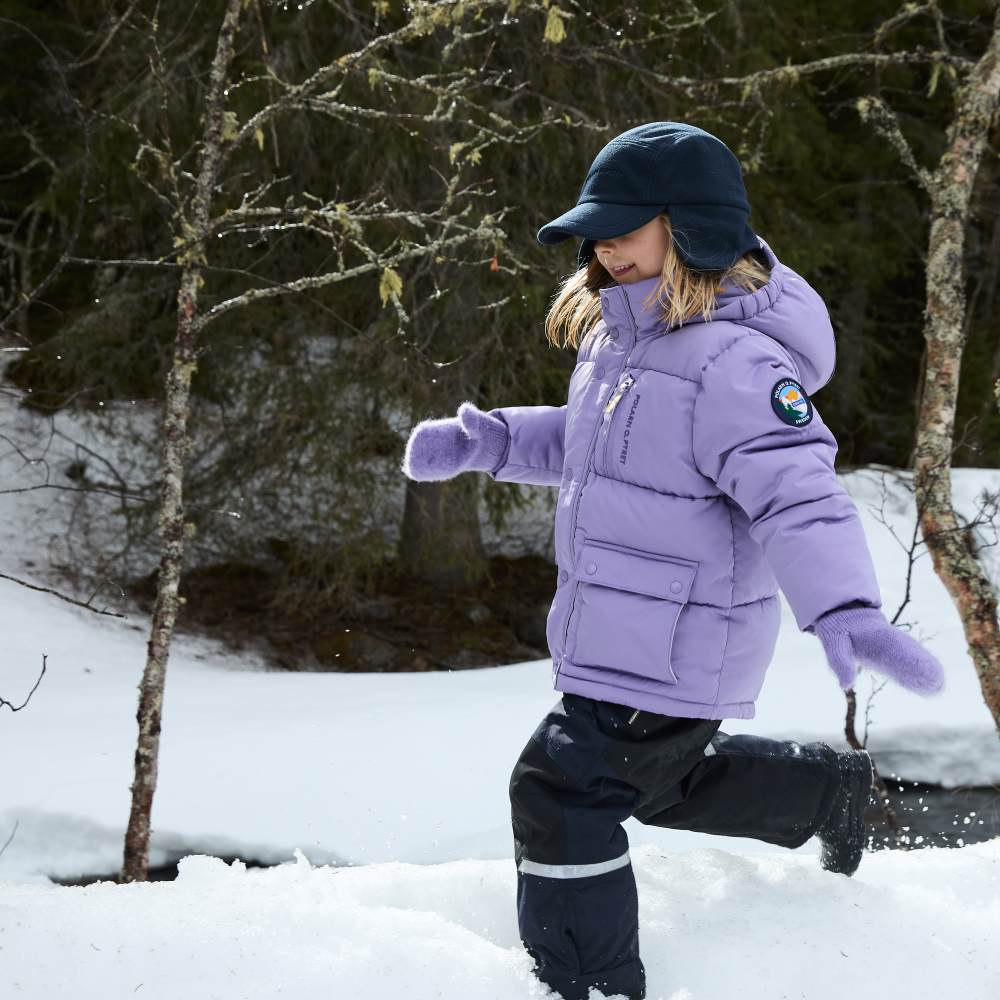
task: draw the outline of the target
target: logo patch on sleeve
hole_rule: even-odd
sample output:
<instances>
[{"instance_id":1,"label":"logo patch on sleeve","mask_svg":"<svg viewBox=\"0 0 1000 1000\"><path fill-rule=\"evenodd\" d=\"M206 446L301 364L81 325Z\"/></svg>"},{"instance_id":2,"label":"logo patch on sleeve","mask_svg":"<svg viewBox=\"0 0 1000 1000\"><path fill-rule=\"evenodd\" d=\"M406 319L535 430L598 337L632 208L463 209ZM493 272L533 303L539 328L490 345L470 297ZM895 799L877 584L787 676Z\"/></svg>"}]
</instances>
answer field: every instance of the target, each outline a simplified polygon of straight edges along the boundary
<instances>
[{"instance_id":1,"label":"logo patch on sleeve","mask_svg":"<svg viewBox=\"0 0 1000 1000\"><path fill-rule=\"evenodd\" d=\"M804 426L810 422L814 413L812 404L802 386L795 380L791 378L781 378L774 386L771 391L771 404L774 411L782 421L793 426Z\"/></svg>"}]
</instances>

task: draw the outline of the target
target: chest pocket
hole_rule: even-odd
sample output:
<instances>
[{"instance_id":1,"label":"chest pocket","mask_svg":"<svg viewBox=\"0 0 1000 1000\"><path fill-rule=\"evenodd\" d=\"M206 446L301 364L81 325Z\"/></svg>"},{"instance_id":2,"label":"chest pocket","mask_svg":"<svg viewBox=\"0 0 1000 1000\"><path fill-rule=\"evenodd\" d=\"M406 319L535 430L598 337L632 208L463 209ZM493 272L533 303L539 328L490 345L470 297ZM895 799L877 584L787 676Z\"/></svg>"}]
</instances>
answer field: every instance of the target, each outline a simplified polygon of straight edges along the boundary
<instances>
[{"instance_id":1,"label":"chest pocket","mask_svg":"<svg viewBox=\"0 0 1000 1000\"><path fill-rule=\"evenodd\" d=\"M681 613L688 600L699 563L690 560L663 556L596 539L589 539L581 546L577 588L567 631L571 644L565 655L574 664L611 670L668 683L679 682L671 661L674 634Z\"/></svg>"},{"instance_id":2,"label":"chest pocket","mask_svg":"<svg viewBox=\"0 0 1000 1000\"><path fill-rule=\"evenodd\" d=\"M599 475L668 493L673 492L689 495L700 495L705 492L704 479L696 468L692 451L692 413L698 385L695 381L652 369L629 368L624 371L609 399L614 405L610 412L603 412L593 466Z\"/></svg>"}]
</instances>

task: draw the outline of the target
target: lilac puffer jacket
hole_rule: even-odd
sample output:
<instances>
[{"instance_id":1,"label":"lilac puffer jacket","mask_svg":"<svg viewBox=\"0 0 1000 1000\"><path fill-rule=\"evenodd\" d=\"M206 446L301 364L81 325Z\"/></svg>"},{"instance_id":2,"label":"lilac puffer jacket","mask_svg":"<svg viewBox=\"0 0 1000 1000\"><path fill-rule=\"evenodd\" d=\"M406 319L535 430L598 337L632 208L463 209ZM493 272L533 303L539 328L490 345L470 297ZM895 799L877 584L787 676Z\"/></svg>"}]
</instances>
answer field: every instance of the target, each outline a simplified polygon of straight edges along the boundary
<instances>
[{"instance_id":1,"label":"lilac puffer jacket","mask_svg":"<svg viewBox=\"0 0 1000 1000\"><path fill-rule=\"evenodd\" d=\"M823 613L855 600L880 608L879 586L855 505L834 476L837 443L808 397L831 379L836 347L829 314L820 295L760 241L773 270L768 284L752 294L730 285L718 298L709 323L698 317L668 330L657 309L641 307L658 278L601 289L602 319L582 339L565 406L511 406L492 409L511 431L508 449L490 474L495 480L560 486L555 525L557 587L546 625L555 689L668 715L703 718L751 718L777 639L780 618L779 585L802 631Z\"/></svg>"}]
</instances>

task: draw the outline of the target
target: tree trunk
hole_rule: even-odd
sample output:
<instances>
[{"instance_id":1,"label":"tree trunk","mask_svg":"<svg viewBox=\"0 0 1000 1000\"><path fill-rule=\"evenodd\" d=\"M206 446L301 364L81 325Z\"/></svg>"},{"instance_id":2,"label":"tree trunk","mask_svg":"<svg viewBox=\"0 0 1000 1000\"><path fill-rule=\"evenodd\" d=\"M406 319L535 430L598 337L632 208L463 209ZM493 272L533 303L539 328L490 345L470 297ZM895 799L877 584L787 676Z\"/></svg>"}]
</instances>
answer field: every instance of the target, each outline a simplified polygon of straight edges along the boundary
<instances>
[{"instance_id":1,"label":"tree trunk","mask_svg":"<svg viewBox=\"0 0 1000 1000\"><path fill-rule=\"evenodd\" d=\"M190 208L190 221L186 220L185 206L178 205L175 225L180 234L196 242L180 257L183 267L178 294L177 332L171 369L166 382L163 436L163 476L160 517L161 553L153 615L137 715L139 733L135 757L130 818L125 838L122 882L147 880L152 806L156 783L165 675L177 613L185 537L183 493L191 382L196 366L198 343L198 292L203 282L204 246L202 238L208 227L212 193L221 157L225 84L232 55L243 0L229 0L218 38L205 103L205 121L200 168Z\"/></svg>"},{"instance_id":2,"label":"tree trunk","mask_svg":"<svg viewBox=\"0 0 1000 1000\"><path fill-rule=\"evenodd\" d=\"M457 589L475 584L484 576L486 569L486 556L482 543L478 517L479 477L483 473L463 473L451 480L440 482L408 481L398 555L401 566L412 577L440 589Z\"/></svg>"},{"instance_id":3,"label":"tree trunk","mask_svg":"<svg viewBox=\"0 0 1000 1000\"><path fill-rule=\"evenodd\" d=\"M959 92L955 120L948 132L948 147L930 183L932 210L927 271L927 304L925 316L926 365L915 448L915 487L920 526L937 574L957 604L986 703L1000 732L1000 637L997 620L997 598L990 581L970 549L953 510L950 475L955 419L964 336L965 296L963 258L965 232L973 184L1000 99L1000 12L997 8L990 45Z\"/></svg>"},{"instance_id":4,"label":"tree trunk","mask_svg":"<svg viewBox=\"0 0 1000 1000\"><path fill-rule=\"evenodd\" d=\"M485 576L487 560L482 541L479 520L479 499L482 480L487 478L484 472L462 472L450 480L421 482L408 480L397 554L398 567L405 575L439 589L459 589L475 585ZM426 332L440 334L443 343L453 342L454 331L469 329L469 316L475 316L478 292L472 282L455 282L435 319L436 328ZM482 350L463 349L462 364L451 369L448 382L441 388L443 399L477 399L477 391L482 381Z\"/></svg>"},{"instance_id":5,"label":"tree trunk","mask_svg":"<svg viewBox=\"0 0 1000 1000\"><path fill-rule=\"evenodd\" d=\"M125 840L122 882L145 881L148 875L149 838L153 796L156 787L159 741L166 667L179 603L179 590L185 538L183 496L184 460L188 437L187 430L191 380L195 367L197 337L193 325L197 307L198 269L184 270L178 296L178 325L173 362L166 385L162 498L160 515L161 551L155 602L145 668L141 682L138 714L139 735L135 755L131 811Z\"/></svg>"}]
</instances>

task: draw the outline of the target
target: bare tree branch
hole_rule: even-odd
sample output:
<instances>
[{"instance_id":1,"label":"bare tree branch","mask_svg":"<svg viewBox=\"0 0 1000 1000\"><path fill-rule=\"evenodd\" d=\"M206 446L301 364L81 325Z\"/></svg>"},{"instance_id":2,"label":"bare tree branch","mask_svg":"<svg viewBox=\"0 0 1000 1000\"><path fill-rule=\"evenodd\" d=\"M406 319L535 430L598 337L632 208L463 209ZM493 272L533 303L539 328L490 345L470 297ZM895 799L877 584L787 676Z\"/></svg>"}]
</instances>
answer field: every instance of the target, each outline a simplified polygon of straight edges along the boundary
<instances>
[{"instance_id":1,"label":"bare tree branch","mask_svg":"<svg viewBox=\"0 0 1000 1000\"><path fill-rule=\"evenodd\" d=\"M612 49L588 50L587 57L620 66L669 90L679 90L692 99L717 93L720 88L739 90L744 102L755 92L775 84L795 84L803 77L852 68L882 69L892 66L939 64L958 70L968 71L975 65L974 61L942 51L928 51L918 48L912 51L889 53L855 52L826 57L802 63L762 69L742 76L723 76L701 79L664 73L616 54Z\"/></svg>"},{"instance_id":2,"label":"bare tree branch","mask_svg":"<svg viewBox=\"0 0 1000 1000\"><path fill-rule=\"evenodd\" d=\"M862 120L874 126L877 131L884 136L897 151L902 159L926 194L931 194L933 186L933 174L917 163L913 152L901 130L897 116L882 99L876 96L865 96L858 100L857 108Z\"/></svg>"},{"instance_id":3,"label":"bare tree branch","mask_svg":"<svg viewBox=\"0 0 1000 1000\"><path fill-rule=\"evenodd\" d=\"M138 4L139 0L132 0L131 4L122 15L113 22L110 29L95 52L85 59L80 59L66 65L67 69L71 70L83 68L93 64L99 60L120 29L127 21Z\"/></svg>"},{"instance_id":4,"label":"bare tree branch","mask_svg":"<svg viewBox=\"0 0 1000 1000\"><path fill-rule=\"evenodd\" d=\"M53 589L34 584L19 578L0 572L0 579L5 579L32 590L52 595L65 602L92 612L96 614L116 618L127 619L127 615L96 608L87 602L83 602L67 596Z\"/></svg>"},{"instance_id":5,"label":"bare tree branch","mask_svg":"<svg viewBox=\"0 0 1000 1000\"><path fill-rule=\"evenodd\" d=\"M42 660L42 667L38 678L22 704L20 706L16 706L2 697L0 697L0 709L5 705L10 708L13 713L22 710L28 703L40 684L47 667L47 655L43 655ZM7 842L9 844L10 840L13 836L13 832ZM4 847L6 850L7 843Z\"/></svg>"},{"instance_id":6,"label":"bare tree branch","mask_svg":"<svg viewBox=\"0 0 1000 1000\"><path fill-rule=\"evenodd\" d=\"M9 836L2 847L0 847L0 856L2 856L13 839L17 831L20 822L16 819L13 828Z\"/></svg>"}]
</instances>

